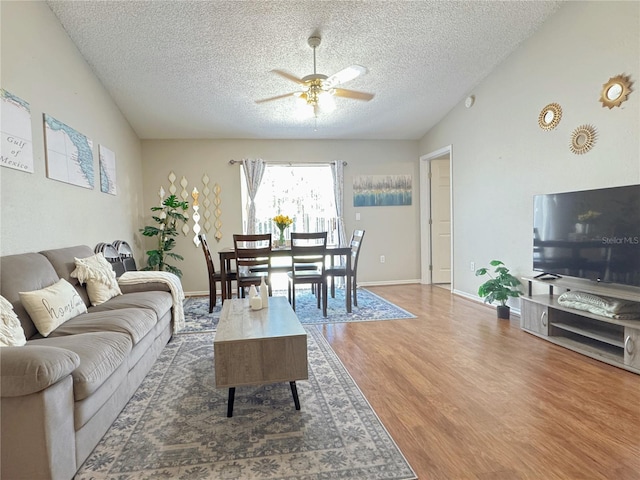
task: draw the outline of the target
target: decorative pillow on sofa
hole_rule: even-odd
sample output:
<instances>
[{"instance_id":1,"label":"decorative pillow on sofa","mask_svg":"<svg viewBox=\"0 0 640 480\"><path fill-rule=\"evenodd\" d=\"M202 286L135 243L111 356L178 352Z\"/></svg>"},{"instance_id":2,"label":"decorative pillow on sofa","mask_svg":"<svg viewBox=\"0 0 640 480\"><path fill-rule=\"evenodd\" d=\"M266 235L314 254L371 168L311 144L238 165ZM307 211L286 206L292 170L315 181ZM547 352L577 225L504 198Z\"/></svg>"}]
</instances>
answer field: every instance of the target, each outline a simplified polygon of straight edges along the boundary
<instances>
[{"instance_id":1,"label":"decorative pillow on sofa","mask_svg":"<svg viewBox=\"0 0 640 480\"><path fill-rule=\"evenodd\" d=\"M26 342L24 331L18 318L13 309L13 305L7 300L4 297L0 296L0 347L11 346L23 346Z\"/></svg>"},{"instance_id":2,"label":"decorative pillow on sofa","mask_svg":"<svg viewBox=\"0 0 640 480\"><path fill-rule=\"evenodd\" d=\"M111 265L101 252L89 257L80 259L75 257L76 268L71 274L72 277L77 278L82 283L86 283L87 292L92 305L96 306L105 302L111 298L122 294L116 278L116 274Z\"/></svg>"},{"instance_id":3,"label":"decorative pillow on sofa","mask_svg":"<svg viewBox=\"0 0 640 480\"><path fill-rule=\"evenodd\" d=\"M40 290L28 292L19 292L22 303L41 335L46 337L61 324L70 319L80 314L87 312L86 306L79 294L71 284L62 278L61 280L46 288Z\"/></svg>"}]
</instances>

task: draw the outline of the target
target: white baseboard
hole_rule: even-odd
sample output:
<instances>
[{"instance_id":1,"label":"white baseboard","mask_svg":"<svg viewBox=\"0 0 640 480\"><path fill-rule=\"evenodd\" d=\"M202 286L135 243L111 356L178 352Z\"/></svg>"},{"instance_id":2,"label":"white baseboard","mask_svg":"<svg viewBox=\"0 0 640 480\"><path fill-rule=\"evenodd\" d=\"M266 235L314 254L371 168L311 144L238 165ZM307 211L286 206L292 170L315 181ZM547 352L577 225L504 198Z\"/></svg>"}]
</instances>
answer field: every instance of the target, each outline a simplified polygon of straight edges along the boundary
<instances>
[{"instance_id":1,"label":"white baseboard","mask_svg":"<svg viewBox=\"0 0 640 480\"><path fill-rule=\"evenodd\" d=\"M458 290L453 290L453 293L476 302L485 304L485 302L478 296L465 292ZM511 307L511 313L519 316L521 312L520 308ZM487 305L495 309L496 305L486 304Z\"/></svg>"},{"instance_id":2,"label":"white baseboard","mask_svg":"<svg viewBox=\"0 0 640 480\"><path fill-rule=\"evenodd\" d=\"M362 287L373 286L383 286L396 285L413 284L417 284L421 283L420 279L409 279L407 280L399 280L371 282L358 282L358 286Z\"/></svg>"},{"instance_id":3,"label":"white baseboard","mask_svg":"<svg viewBox=\"0 0 640 480\"><path fill-rule=\"evenodd\" d=\"M209 295L209 291L197 291L193 292L185 292L185 296L187 297L198 296L207 296ZM219 290L216 294L220 294Z\"/></svg>"}]
</instances>

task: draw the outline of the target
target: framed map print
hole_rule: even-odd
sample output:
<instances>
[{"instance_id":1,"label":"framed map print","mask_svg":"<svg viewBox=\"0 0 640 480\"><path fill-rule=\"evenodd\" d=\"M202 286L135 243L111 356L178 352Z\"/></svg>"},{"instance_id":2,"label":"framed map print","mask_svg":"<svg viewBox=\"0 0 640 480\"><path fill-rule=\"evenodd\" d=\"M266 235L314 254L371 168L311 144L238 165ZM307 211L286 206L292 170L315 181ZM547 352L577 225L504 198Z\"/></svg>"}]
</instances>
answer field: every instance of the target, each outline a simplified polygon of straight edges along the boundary
<instances>
[{"instance_id":1,"label":"framed map print","mask_svg":"<svg viewBox=\"0 0 640 480\"><path fill-rule=\"evenodd\" d=\"M1 133L0 154L0 165L6 167L30 173L34 173L34 167L30 105L25 101L3 89L0 89L0 129Z\"/></svg>"},{"instance_id":2,"label":"framed map print","mask_svg":"<svg viewBox=\"0 0 640 480\"><path fill-rule=\"evenodd\" d=\"M113 195L117 195L116 186L116 164L115 153L104 146L100 144L99 147L100 184L101 192Z\"/></svg>"},{"instance_id":3,"label":"framed map print","mask_svg":"<svg viewBox=\"0 0 640 480\"><path fill-rule=\"evenodd\" d=\"M45 133L45 141L48 178L90 189L94 189L93 142L84 135L63 123L44 113Z\"/></svg>"}]
</instances>

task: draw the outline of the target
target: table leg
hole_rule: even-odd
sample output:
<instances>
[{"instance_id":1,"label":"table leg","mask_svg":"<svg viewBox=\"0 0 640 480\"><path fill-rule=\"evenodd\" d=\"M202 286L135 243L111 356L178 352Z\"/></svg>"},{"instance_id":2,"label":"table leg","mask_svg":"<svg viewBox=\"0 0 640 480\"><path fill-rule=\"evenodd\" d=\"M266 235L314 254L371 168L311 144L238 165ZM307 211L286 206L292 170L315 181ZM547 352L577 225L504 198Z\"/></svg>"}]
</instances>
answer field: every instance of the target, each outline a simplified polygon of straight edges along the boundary
<instances>
[{"instance_id":1,"label":"table leg","mask_svg":"<svg viewBox=\"0 0 640 480\"><path fill-rule=\"evenodd\" d=\"M351 298L352 294L351 268L351 255L347 255L346 262L346 273L345 277L346 287L346 309L347 313L352 313L352 302Z\"/></svg>"},{"instance_id":2,"label":"table leg","mask_svg":"<svg viewBox=\"0 0 640 480\"><path fill-rule=\"evenodd\" d=\"M235 394L235 387L230 387L232 388L229 388L228 398L228 402L227 417L232 417L233 413L233 409Z\"/></svg>"},{"instance_id":3,"label":"table leg","mask_svg":"<svg viewBox=\"0 0 640 480\"><path fill-rule=\"evenodd\" d=\"M220 255L220 265L221 287L221 303L224 303L224 301L227 297L227 289L226 270L227 272L226 265L226 261Z\"/></svg>"},{"instance_id":4,"label":"table leg","mask_svg":"<svg viewBox=\"0 0 640 480\"><path fill-rule=\"evenodd\" d=\"M293 397L294 401L295 408L296 410L300 410L300 404L298 395L297 388L295 381L291 381L290 384Z\"/></svg>"}]
</instances>

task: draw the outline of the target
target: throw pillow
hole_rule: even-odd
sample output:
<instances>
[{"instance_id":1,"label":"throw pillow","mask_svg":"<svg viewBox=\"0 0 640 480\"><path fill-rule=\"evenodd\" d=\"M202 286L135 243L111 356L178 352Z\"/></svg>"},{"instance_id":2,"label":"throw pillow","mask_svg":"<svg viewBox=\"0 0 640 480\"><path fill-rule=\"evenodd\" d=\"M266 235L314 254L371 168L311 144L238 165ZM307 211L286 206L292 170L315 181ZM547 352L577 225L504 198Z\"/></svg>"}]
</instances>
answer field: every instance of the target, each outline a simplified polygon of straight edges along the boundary
<instances>
[{"instance_id":1,"label":"throw pillow","mask_svg":"<svg viewBox=\"0 0 640 480\"><path fill-rule=\"evenodd\" d=\"M66 321L80 314L87 312L87 308L82 299L72 285L63 278L54 284L46 288L40 290L28 292L19 292L22 303L41 335L47 337L53 330Z\"/></svg>"},{"instance_id":2,"label":"throw pillow","mask_svg":"<svg viewBox=\"0 0 640 480\"><path fill-rule=\"evenodd\" d=\"M13 305L7 300L4 297L0 296L0 347L11 346L23 346L26 342L24 331L18 318L13 309Z\"/></svg>"},{"instance_id":3,"label":"throw pillow","mask_svg":"<svg viewBox=\"0 0 640 480\"><path fill-rule=\"evenodd\" d=\"M105 302L111 298L122 294L121 290L118 284L115 273L111 265L101 252L89 257L80 259L75 257L76 268L70 275L86 285L88 294L91 304L95 306Z\"/></svg>"}]
</instances>

